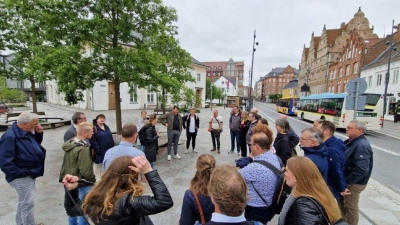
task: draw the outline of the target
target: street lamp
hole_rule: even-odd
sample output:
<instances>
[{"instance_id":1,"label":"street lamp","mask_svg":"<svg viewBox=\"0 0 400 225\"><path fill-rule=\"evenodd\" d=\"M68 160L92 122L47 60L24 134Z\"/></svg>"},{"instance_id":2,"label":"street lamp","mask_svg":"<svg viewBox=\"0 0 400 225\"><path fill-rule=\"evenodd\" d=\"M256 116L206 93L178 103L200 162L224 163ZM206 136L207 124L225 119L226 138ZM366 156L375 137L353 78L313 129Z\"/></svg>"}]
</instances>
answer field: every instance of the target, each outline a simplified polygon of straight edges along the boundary
<instances>
[{"instance_id":1,"label":"street lamp","mask_svg":"<svg viewBox=\"0 0 400 225\"><path fill-rule=\"evenodd\" d=\"M390 75L390 67L392 51L397 51L397 47L393 47L393 31L394 29L398 29L398 27L394 25L394 21L393 19L392 26L392 30L390 38L390 41L388 41L387 40L386 45L389 45L388 51L389 51L388 63L387 70L385 77L385 81L384 100L384 105L382 123L382 128L383 128L385 113L386 115L387 101L387 96L388 96L387 92Z\"/></svg>"},{"instance_id":2,"label":"street lamp","mask_svg":"<svg viewBox=\"0 0 400 225\"><path fill-rule=\"evenodd\" d=\"M252 89L252 80L253 74L254 58L254 53L256 50L254 46L260 44L257 42L255 42L256 34L256 29L254 32L253 40L252 57L252 63L250 75L250 93L249 97L250 95L249 104L249 109L250 111L253 107Z\"/></svg>"}]
</instances>

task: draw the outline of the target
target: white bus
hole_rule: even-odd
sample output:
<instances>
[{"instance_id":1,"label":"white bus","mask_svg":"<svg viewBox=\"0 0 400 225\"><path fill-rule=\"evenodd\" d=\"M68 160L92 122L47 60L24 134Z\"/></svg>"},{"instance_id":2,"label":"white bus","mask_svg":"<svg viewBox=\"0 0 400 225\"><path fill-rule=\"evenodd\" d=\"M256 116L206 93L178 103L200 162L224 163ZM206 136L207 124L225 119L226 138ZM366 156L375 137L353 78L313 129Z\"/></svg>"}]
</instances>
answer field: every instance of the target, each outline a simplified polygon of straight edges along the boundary
<instances>
[{"instance_id":1,"label":"white bus","mask_svg":"<svg viewBox=\"0 0 400 225\"><path fill-rule=\"evenodd\" d=\"M334 123L337 128L346 128L350 121L353 120L354 110L345 110L345 104L347 93L331 94L333 93L324 93L322 94L315 94L302 98L299 100L296 108L298 117L307 120L313 121L320 119L328 120ZM364 93L363 96L366 96L366 101L365 110L361 111L358 109L356 119L364 122L368 130L380 130L382 125L383 115L383 96L376 94Z\"/></svg>"}]
</instances>

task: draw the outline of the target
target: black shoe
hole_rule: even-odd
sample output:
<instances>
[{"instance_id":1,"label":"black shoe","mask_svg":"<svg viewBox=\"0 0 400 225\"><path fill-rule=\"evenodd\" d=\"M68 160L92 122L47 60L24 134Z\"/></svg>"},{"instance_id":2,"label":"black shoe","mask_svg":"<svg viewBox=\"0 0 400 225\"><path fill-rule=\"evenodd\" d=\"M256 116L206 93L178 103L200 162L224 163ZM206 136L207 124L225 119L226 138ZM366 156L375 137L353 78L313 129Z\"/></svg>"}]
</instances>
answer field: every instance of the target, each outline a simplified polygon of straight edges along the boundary
<instances>
[{"instance_id":1,"label":"black shoe","mask_svg":"<svg viewBox=\"0 0 400 225\"><path fill-rule=\"evenodd\" d=\"M214 148L209 151L216 151L216 149Z\"/></svg>"},{"instance_id":2,"label":"black shoe","mask_svg":"<svg viewBox=\"0 0 400 225\"><path fill-rule=\"evenodd\" d=\"M220 150L219 147L217 153L220 154Z\"/></svg>"}]
</instances>

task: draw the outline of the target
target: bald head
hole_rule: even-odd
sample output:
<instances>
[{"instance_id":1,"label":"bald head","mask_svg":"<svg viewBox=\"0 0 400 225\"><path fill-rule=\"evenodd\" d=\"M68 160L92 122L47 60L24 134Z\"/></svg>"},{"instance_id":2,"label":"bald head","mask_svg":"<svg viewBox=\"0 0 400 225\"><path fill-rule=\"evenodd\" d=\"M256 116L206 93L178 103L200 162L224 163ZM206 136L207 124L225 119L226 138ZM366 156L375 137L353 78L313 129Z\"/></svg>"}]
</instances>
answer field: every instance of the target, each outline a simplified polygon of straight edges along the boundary
<instances>
[{"instance_id":1,"label":"bald head","mask_svg":"<svg viewBox=\"0 0 400 225\"><path fill-rule=\"evenodd\" d=\"M287 115L283 114L280 114L278 118L287 120L288 119Z\"/></svg>"},{"instance_id":2,"label":"bald head","mask_svg":"<svg viewBox=\"0 0 400 225\"><path fill-rule=\"evenodd\" d=\"M256 108L252 108L250 112L253 113L258 114L258 109Z\"/></svg>"}]
</instances>

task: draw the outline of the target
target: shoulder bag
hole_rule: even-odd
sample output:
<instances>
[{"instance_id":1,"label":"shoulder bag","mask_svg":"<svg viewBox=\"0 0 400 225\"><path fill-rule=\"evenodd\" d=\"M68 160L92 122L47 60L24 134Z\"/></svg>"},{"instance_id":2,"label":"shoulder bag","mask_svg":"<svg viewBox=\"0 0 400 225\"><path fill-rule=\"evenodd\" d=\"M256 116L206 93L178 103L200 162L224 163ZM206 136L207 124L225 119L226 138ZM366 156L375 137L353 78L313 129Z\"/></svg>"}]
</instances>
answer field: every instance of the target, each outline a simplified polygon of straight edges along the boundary
<instances>
[{"instance_id":1,"label":"shoulder bag","mask_svg":"<svg viewBox=\"0 0 400 225\"><path fill-rule=\"evenodd\" d=\"M200 220L201 224L205 224L206 223L205 220L203 211L199 200L197 195L193 190L192 192L196 201L197 206L199 210L200 216Z\"/></svg>"}]
</instances>

